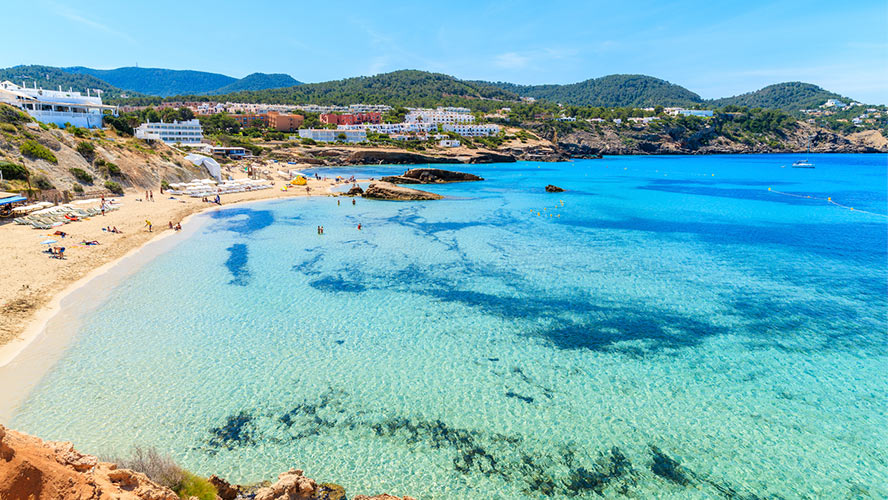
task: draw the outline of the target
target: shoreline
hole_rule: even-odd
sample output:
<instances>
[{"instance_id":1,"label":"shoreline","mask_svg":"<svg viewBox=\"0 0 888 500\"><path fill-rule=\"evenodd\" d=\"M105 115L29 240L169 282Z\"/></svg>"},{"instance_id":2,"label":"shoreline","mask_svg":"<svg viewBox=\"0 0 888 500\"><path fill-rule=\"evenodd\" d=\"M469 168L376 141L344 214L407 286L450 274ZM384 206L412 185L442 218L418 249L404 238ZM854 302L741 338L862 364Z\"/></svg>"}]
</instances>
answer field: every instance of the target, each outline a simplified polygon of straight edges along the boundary
<instances>
[{"instance_id":1,"label":"shoreline","mask_svg":"<svg viewBox=\"0 0 888 500\"><path fill-rule=\"evenodd\" d=\"M18 408L68 348L78 328L77 320L100 304L120 281L141 269L144 265L199 231L206 223L194 224L195 217L236 206L254 203L299 198L338 196L335 183L314 181L318 194L282 192L277 185L269 190L253 191L254 196L220 205L210 204L192 205L193 210L180 219L184 226L182 233L165 229L159 230L155 236L136 242L127 248L124 253L87 270L85 274L68 283L59 291L51 294L47 301L32 312L24 321L23 327L15 337L0 346L0 392L7 396L0 400L0 424L7 425ZM86 298L99 300L82 309L71 311L71 306L84 303ZM91 289L86 286L97 282L102 285ZM138 194L128 193L130 200ZM365 178L355 182L368 182ZM177 235L186 237L174 239Z\"/></svg>"}]
</instances>

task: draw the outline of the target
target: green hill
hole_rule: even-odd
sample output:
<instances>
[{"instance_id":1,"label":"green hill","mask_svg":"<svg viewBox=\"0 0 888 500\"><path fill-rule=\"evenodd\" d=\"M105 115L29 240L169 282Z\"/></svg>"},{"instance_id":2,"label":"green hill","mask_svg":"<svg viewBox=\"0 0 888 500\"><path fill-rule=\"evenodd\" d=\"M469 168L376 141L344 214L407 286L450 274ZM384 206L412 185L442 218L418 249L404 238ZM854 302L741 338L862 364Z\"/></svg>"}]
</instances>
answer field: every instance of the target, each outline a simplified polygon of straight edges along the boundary
<instances>
[{"instance_id":1,"label":"green hill","mask_svg":"<svg viewBox=\"0 0 888 500\"><path fill-rule=\"evenodd\" d=\"M466 99L484 99L517 100L516 94L486 83L463 81L447 75L414 70L403 70L371 76L350 78L320 83L304 84L286 88L239 92L225 95L226 100L274 103L345 105L357 103L423 106L443 105L460 102Z\"/></svg>"},{"instance_id":2,"label":"green hill","mask_svg":"<svg viewBox=\"0 0 888 500\"><path fill-rule=\"evenodd\" d=\"M300 85L301 83L289 75L277 73L277 74L254 73L208 93L211 94L225 94L234 92L281 88Z\"/></svg>"},{"instance_id":3,"label":"green hill","mask_svg":"<svg viewBox=\"0 0 888 500\"><path fill-rule=\"evenodd\" d=\"M30 87L36 82L37 86L48 89L57 89L59 85L65 90L71 89L85 93L87 88L103 90L102 98L118 98L124 95L133 96L139 93L123 90L91 75L70 73L59 68L39 65L21 65L0 70L0 81L8 80L20 86L23 82Z\"/></svg>"},{"instance_id":4,"label":"green hill","mask_svg":"<svg viewBox=\"0 0 888 500\"><path fill-rule=\"evenodd\" d=\"M619 74L606 76L566 85L538 85L528 86L499 82L490 84L521 96L547 100L565 104L584 106L617 107L647 107L659 105L670 106L685 106L704 103L700 96L682 87L660 79L644 75L631 75Z\"/></svg>"},{"instance_id":5,"label":"green hill","mask_svg":"<svg viewBox=\"0 0 888 500\"><path fill-rule=\"evenodd\" d=\"M235 78L221 74L188 70L176 70L152 68L126 67L108 70L103 70L81 67L70 67L63 70L73 73L91 75L107 82L116 87L146 94L166 97L183 94L200 94L210 92L235 82Z\"/></svg>"},{"instance_id":6,"label":"green hill","mask_svg":"<svg viewBox=\"0 0 888 500\"><path fill-rule=\"evenodd\" d=\"M835 93L827 91L816 85L800 82L786 82L768 86L756 91L730 97L712 100L708 103L717 107L730 105L776 109L788 111L796 111L803 109L815 108L821 105L828 99L839 99L846 103L852 102L853 100Z\"/></svg>"}]
</instances>

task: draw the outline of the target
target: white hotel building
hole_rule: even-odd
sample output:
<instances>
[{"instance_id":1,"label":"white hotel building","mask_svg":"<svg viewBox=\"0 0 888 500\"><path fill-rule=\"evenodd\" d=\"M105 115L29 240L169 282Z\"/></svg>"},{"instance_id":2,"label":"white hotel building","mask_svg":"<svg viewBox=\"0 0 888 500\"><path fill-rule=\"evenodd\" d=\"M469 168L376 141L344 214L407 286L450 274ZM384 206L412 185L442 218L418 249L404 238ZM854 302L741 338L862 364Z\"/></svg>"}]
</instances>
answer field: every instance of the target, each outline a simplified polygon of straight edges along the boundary
<instances>
[{"instance_id":1,"label":"white hotel building","mask_svg":"<svg viewBox=\"0 0 888 500\"><path fill-rule=\"evenodd\" d=\"M418 108L412 109L405 116L405 122L411 123L422 122L420 123L442 124L473 123L475 119L468 108L450 108L440 107L434 110Z\"/></svg>"},{"instance_id":2,"label":"white hotel building","mask_svg":"<svg viewBox=\"0 0 888 500\"><path fill-rule=\"evenodd\" d=\"M115 106L103 105L99 95L93 96L87 89L87 95L83 95L79 92L57 90L59 91L39 89L35 87L31 88L21 87L9 81L0 82L0 102L8 104L23 110L39 122L46 123L53 123L61 127L68 123L79 128L102 128L103 113L108 110L112 115L117 116L119 109Z\"/></svg>"},{"instance_id":3,"label":"white hotel building","mask_svg":"<svg viewBox=\"0 0 888 500\"><path fill-rule=\"evenodd\" d=\"M424 133L438 132L438 125L433 123L417 122L413 123L392 123L370 124L340 125L338 127L339 130L360 130L392 135L393 134Z\"/></svg>"},{"instance_id":4,"label":"white hotel building","mask_svg":"<svg viewBox=\"0 0 888 500\"><path fill-rule=\"evenodd\" d=\"M478 137L496 135L501 131L500 126L493 124L446 124L442 126L444 132L452 132L464 137Z\"/></svg>"},{"instance_id":5,"label":"white hotel building","mask_svg":"<svg viewBox=\"0 0 888 500\"><path fill-rule=\"evenodd\" d=\"M175 121L171 123L159 122L150 122L144 123L135 129L135 137L139 139L148 140L159 140L165 143L170 144L180 143L183 144L199 144L202 140L202 128L198 119L193 119L186 121Z\"/></svg>"},{"instance_id":6,"label":"white hotel building","mask_svg":"<svg viewBox=\"0 0 888 500\"><path fill-rule=\"evenodd\" d=\"M341 141L349 143L357 143L366 141L367 138L366 131L362 129L299 129L299 137L314 140L320 142L334 142Z\"/></svg>"}]
</instances>

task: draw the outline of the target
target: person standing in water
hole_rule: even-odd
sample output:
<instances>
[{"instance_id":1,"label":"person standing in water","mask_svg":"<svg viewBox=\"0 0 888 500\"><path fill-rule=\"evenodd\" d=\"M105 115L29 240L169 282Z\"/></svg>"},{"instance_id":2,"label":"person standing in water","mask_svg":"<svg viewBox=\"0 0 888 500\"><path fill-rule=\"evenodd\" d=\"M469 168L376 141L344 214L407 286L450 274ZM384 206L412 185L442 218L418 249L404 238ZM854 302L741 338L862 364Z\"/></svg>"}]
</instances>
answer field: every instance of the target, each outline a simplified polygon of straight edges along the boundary
<instances>
[{"instance_id":1,"label":"person standing in water","mask_svg":"<svg viewBox=\"0 0 888 500\"><path fill-rule=\"evenodd\" d=\"M353 205L357 204L356 203L356 201L353 197L352 202Z\"/></svg>"}]
</instances>

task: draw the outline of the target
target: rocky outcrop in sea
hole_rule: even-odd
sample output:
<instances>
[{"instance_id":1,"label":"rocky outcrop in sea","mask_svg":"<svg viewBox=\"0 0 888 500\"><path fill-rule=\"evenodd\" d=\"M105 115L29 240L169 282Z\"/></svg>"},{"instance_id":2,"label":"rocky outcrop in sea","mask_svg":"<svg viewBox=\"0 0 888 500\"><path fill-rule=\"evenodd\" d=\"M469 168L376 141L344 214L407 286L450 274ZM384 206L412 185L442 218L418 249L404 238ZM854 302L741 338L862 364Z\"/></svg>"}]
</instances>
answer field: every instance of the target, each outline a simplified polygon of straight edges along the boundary
<instances>
[{"instance_id":1,"label":"rocky outcrop in sea","mask_svg":"<svg viewBox=\"0 0 888 500\"><path fill-rule=\"evenodd\" d=\"M419 168L417 169L410 169L403 174L398 176L392 176L382 177L380 181L396 184L428 184L457 182L478 181L484 180L483 178L473 174L432 168Z\"/></svg>"},{"instance_id":2,"label":"rocky outcrop in sea","mask_svg":"<svg viewBox=\"0 0 888 500\"><path fill-rule=\"evenodd\" d=\"M436 200L444 198L443 196L433 193L405 187L388 182L378 181L370 184L364 192L363 197L372 199L398 201Z\"/></svg>"}]
</instances>

